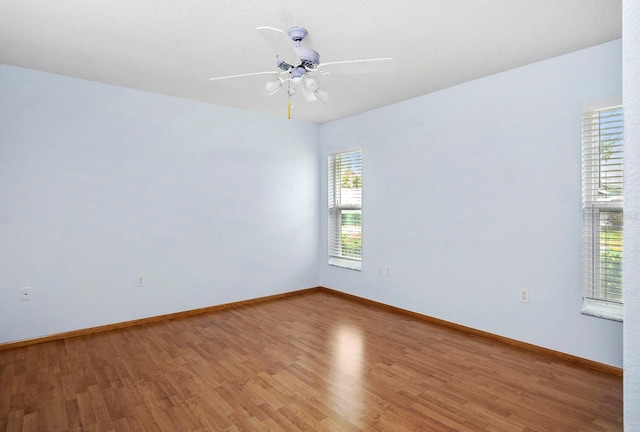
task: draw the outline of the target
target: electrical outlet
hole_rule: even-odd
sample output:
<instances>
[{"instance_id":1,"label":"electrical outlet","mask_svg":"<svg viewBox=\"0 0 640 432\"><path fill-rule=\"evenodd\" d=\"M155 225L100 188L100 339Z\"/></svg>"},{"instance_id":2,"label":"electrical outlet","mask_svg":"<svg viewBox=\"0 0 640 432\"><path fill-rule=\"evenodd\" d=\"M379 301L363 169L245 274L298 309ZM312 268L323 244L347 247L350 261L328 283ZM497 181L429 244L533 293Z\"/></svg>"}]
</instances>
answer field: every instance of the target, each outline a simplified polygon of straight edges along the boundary
<instances>
[{"instance_id":1,"label":"electrical outlet","mask_svg":"<svg viewBox=\"0 0 640 432\"><path fill-rule=\"evenodd\" d=\"M20 297L21 301L28 301L32 300L31 293L31 287L24 287L20 289Z\"/></svg>"},{"instance_id":2,"label":"electrical outlet","mask_svg":"<svg viewBox=\"0 0 640 432\"><path fill-rule=\"evenodd\" d=\"M145 279L144 275L138 275L136 279L136 283L137 287L143 287L145 284Z\"/></svg>"},{"instance_id":3,"label":"electrical outlet","mask_svg":"<svg viewBox=\"0 0 640 432\"><path fill-rule=\"evenodd\" d=\"M520 291L520 302L525 303L529 303L529 291L526 289L524 289Z\"/></svg>"},{"instance_id":4,"label":"electrical outlet","mask_svg":"<svg viewBox=\"0 0 640 432\"><path fill-rule=\"evenodd\" d=\"M387 277L391 277L391 268L392 267L388 266L386 268L386 275Z\"/></svg>"}]
</instances>

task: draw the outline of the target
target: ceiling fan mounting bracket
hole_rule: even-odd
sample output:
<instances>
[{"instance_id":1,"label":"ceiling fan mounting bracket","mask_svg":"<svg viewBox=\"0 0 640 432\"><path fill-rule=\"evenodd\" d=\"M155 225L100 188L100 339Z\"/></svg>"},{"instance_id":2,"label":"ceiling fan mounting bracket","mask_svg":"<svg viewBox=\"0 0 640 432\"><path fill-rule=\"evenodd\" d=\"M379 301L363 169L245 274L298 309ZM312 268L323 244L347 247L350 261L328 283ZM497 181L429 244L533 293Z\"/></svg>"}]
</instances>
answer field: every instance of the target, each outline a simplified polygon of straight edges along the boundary
<instances>
[{"instance_id":1,"label":"ceiling fan mounting bracket","mask_svg":"<svg viewBox=\"0 0 640 432\"><path fill-rule=\"evenodd\" d=\"M294 27L290 29L289 28L288 34L291 39L296 42L300 42L301 41L305 38L308 33L308 32L305 28L299 27Z\"/></svg>"}]
</instances>

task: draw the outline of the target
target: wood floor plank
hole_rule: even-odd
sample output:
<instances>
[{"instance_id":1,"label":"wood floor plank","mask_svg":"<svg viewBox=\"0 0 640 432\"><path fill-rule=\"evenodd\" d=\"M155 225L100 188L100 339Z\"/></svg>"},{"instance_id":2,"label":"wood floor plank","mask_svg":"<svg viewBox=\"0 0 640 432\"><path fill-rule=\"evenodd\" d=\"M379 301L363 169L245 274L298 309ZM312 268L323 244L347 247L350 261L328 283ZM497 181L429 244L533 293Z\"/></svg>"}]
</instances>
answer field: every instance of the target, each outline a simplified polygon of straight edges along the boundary
<instances>
[{"instance_id":1,"label":"wood floor plank","mask_svg":"<svg viewBox=\"0 0 640 432\"><path fill-rule=\"evenodd\" d=\"M581 367L544 355L350 300L327 292L316 291L277 300L66 339L0 350L0 431L262 431L379 431L538 432L552 431L622 432L622 378Z\"/></svg>"}]
</instances>

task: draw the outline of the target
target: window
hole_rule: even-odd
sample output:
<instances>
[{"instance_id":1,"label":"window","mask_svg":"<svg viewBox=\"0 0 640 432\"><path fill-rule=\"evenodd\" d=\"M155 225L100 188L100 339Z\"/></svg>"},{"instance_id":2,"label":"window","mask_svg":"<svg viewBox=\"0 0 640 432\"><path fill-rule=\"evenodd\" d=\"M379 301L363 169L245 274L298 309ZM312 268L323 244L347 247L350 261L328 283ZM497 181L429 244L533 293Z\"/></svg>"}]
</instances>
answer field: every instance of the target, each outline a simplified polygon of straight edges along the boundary
<instances>
[{"instance_id":1,"label":"window","mask_svg":"<svg viewBox=\"0 0 640 432\"><path fill-rule=\"evenodd\" d=\"M598 110L588 111L583 114L582 128L583 132L583 295L584 301L582 311L586 314L621 321L623 316L622 258L623 250L623 112L622 107L613 107Z\"/></svg>"},{"instance_id":2,"label":"window","mask_svg":"<svg viewBox=\"0 0 640 432\"><path fill-rule=\"evenodd\" d=\"M351 151L329 155L328 181L329 233L329 264L357 270L361 270L362 239L362 151Z\"/></svg>"}]
</instances>

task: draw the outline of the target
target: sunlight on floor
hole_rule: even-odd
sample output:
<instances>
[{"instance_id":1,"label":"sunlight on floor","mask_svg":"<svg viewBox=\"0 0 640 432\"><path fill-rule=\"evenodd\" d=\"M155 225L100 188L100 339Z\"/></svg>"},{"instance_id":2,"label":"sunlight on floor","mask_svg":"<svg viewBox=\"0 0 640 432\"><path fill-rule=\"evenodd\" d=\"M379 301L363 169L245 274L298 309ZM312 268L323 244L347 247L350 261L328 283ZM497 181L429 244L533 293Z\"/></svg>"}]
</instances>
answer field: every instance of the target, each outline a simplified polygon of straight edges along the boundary
<instances>
[{"instance_id":1,"label":"sunlight on floor","mask_svg":"<svg viewBox=\"0 0 640 432\"><path fill-rule=\"evenodd\" d=\"M343 325L335 330L334 339L335 348L333 354L332 370L330 382L335 391L330 393L334 396L332 409L341 415L353 421L361 418L363 414L361 377L362 375L364 338L361 329L348 325Z\"/></svg>"}]
</instances>

